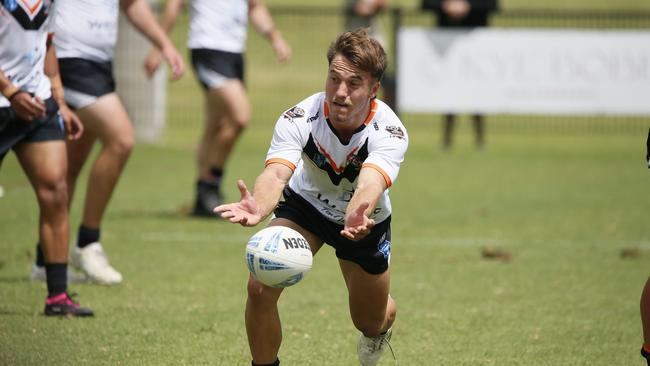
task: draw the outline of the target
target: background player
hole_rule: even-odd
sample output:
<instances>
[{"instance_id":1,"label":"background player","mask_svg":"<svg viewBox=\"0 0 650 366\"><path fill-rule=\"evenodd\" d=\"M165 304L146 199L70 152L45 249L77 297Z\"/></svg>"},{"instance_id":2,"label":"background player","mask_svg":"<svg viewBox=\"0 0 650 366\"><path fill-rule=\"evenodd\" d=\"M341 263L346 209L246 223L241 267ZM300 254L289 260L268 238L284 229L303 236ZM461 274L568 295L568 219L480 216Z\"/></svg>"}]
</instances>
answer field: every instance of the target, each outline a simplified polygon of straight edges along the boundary
<instances>
[{"instance_id":1,"label":"background player","mask_svg":"<svg viewBox=\"0 0 650 366\"><path fill-rule=\"evenodd\" d=\"M205 91L205 123L197 154L198 179L196 185L196 196L192 215L215 217L212 209L222 202L221 182L228 159L238 138L251 119L251 107L244 85L244 56L248 19L256 30L269 40L280 62L286 62L291 54L291 49L275 26L269 11L261 0L191 0L190 5L190 18L188 45L195 73ZM183 4L183 0L168 0L161 22L164 29L170 32ZM159 50L152 50L145 65L150 74L156 70L160 62Z\"/></svg>"},{"instance_id":2,"label":"background player","mask_svg":"<svg viewBox=\"0 0 650 366\"><path fill-rule=\"evenodd\" d=\"M146 0L116 0L100 1L66 0L57 5L54 18L55 44L58 55L67 103L76 110L85 126L86 131L82 138L68 143L69 168L67 176L70 203L72 201L77 179L84 164L88 159L96 140L101 143L101 149L93 162L88 179L82 219L78 231L76 245L71 252L72 263L83 271L92 282L107 285L119 284L123 276L111 266L100 242L102 220L111 197L131 152L134 142L134 130L130 119L115 90L112 66L113 54L117 39L119 10L121 8L129 21L154 44L162 49L164 55L172 70L173 79L178 79L184 71L182 58L157 23ZM44 278L42 251L38 251L36 263L32 269L31 278L35 280Z\"/></svg>"},{"instance_id":3,"label":"background player","mask_svg":"<svg viewBox=\"0 0 650 366\"><path fill-rule=\"evenodd\" d=\"M65 105L55 52L48 34L52 1L44 0L31 7L22 2L4 2L0 4L0 83L0 162L9 150L13 149L36 194L39 207L39 239L44 255L44 271L46 275L48 295L45 304L44 313L48 316L89 316L94 314L90 309L81 307L71 299L67 292L68 220L66 177L67 166L65 140L65 133L72 139L78 139L84 129L78 119Z\"/></svg>"}]
</instances>

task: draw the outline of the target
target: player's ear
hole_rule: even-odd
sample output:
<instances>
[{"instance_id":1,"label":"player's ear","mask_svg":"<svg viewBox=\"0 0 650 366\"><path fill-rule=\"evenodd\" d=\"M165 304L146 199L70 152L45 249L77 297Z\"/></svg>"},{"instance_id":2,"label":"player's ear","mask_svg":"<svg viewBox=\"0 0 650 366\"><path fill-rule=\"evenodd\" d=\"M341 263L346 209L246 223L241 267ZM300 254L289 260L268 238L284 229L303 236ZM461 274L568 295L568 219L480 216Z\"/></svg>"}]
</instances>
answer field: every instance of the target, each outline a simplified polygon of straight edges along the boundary
<instances>
[{"instance_id":1,"label":"player's ear","mask_svg":"<svg viewBox=\"0 0 650 366\"><path fill-rule=\"evenodd\" d=\"M381 82L376 80L370 90L370 96L371 98L375 98L379 89L381 85Z\"/></svg>"}]
</instances>

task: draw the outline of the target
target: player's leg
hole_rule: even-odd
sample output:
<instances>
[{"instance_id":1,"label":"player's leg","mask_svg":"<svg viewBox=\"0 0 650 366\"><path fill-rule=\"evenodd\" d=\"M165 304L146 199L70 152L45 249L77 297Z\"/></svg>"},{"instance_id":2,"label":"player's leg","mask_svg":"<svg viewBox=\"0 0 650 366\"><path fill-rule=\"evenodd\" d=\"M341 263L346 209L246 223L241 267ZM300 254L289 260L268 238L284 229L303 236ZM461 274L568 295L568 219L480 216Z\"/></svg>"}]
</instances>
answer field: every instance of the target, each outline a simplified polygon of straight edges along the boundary
<instances>
[{"instance_id":1,"label":"player's leg","mask_svg":"<svg viewBox=\"0 0 650 366\"><path fill-rule=\"evenodd\" d=\"M365 271L360 265L347 260L339 259L340 266L349 292L349 305L351 317L355 326L361 333L357 348L360 362L362 366L374 366L379 360L392 334L391 328L396 316L396 303L389 294L390 284L390 273L389 269L379 274L372 274Z\"/></svg>"},{"instance_id":2,"label":"player's leg","mask_svg":"<svg viewBox=\"0 0 650 366\"><path fill-rule=\"evenodd\" d=\"M648 366L650 366L650 278L648 278L645 284L642 294L640 302L640 308L642 324L644 341L641 351L641 353L646 359L648 363Z\"/></svg>"},{"instance_id":3,"label":"player's leg","mask_svg":"<svg viewBox=\"0 0 650 366\"><path fill-rule=\"evenodd\" d=\"M248 124L251 118L251 106L243 83L237 79L228 79L217 88L213 88L206 91L206 120L202 137L200 141L197 156L198 173L199 177L197 185L197 201L194 212L196 215L207 216L213 216L212 209L221 202L221 180L233 148L241 133Z\"/></svg>"},{"instance_id":4,"label":"player's leg","mask_svg":"<svg viewBox=\"0 0 650 366\"><path fill-rule=\"evenodd\" d=\"M93 314L91 310L80 307L70 299L67 293L67 269L68 247L68 204L66 180L66 173L67 167L65 142L61 140L46 141L20 144L16 149L18 159L33 187L37 197L40 212L39 219L39 241L44 253L48 292L45 310L46 315L59 315L88 316Z\"/></svg>"},{"instance_id":5,"label":"player's leg","mask_svg":"<svg viewBox=\"0 0 650 366\"><path fill-rule=\"evenodd\" d=\"M93 137L101 142L101 149L92 164L88 179L81 224L78 233L76 246L72 252L72 257L74 264L80 267L89 277L92 281L103 284L116 284L122 282L122 276L109 263L100 243L101 223L110 200L134 145L134 131L128 115L117 94L109 93L99 98L93 103L77 111L89 136L89 140L83 140L78 144L69 144L69 154L87 155L92 147ZM83 164L83 159L70 159L75 174L77 175ZM77 179L70 176L69 181Z\"/></svg>"},{"instance_id":6,"label":"player's leg","mask_svg":"<svg viewBox=\"0 0 650 366\"><path fill-rule=\"evenodd\" d=\"M485 129L484 116L476 114L472 116L475 133L475 142L478 149L485 147Z\"/></svg>"},{"instance_id":7,"label":"player's leg","mask_svg":"<svg viewBox=\"0 0 650 366\"><path fill-rule=\"evenodd\" d=\"M451 114L444 115L443 130L443 148L446 149L451 147L453 143L453 136L455 121L455 115Z\"/></svg>"},{"instance_id":8,"label":"player's leg","mask_svg":"<svg viewBox=\"0 0 650 366\"><path fill-rule=\"evenodd\" d=\"M339 263L342 271L349 294L349 304L351 317L356 328L368 337L375 337L389 329L394 321L396 313L396 306L395 302L389 294L390 284L390 269L380 274L372 274L368 273L359 265L350 261L339 259Z\"/></svg>"},{"instance_id":9,"label":"player's leg","mask_svg":"<svg viewBox=\"0 0 650 366\"><path fill-rule=\"evenodd\" d=\"M280 319L277 306L277 302L283 289L265 286L250 276L247 288L248 294L245 313L246 327L249 345L254 365L272 364L277 361L277 356L282 339L282 333ZM268 226L287 226L301 233L309 243L314 256L322 246L322 242L313 234L287 219L281 218L274 218Z\"/></svg>"}]
</instances>

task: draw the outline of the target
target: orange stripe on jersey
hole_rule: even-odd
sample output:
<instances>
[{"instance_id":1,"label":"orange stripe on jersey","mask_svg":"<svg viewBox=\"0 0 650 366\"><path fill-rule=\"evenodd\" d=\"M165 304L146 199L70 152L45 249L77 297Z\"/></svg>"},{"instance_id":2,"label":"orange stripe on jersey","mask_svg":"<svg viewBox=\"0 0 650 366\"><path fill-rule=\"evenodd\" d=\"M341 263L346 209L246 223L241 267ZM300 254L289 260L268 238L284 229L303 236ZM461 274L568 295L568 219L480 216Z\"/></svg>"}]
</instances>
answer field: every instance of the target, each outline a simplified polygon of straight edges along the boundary
<instances>
[{"instance_id":1,"label":"orange stripe on jersey","mask_svg":"<svg viewBox=\"0 0 650 366\"><path fill-rule=\"evenodd\" d=\"M42 0L37 1L34 5L30 7L29 3L27 1L23 0L21 0L21 2L28 10L31 14L32 15L39 9L42 3Z\"/></svg>"},{"instance_id":2,"label":"orange stripe on jersey","mask_svg":"<svg viewBox=\"0 0 650 366\"><path fill-rule=\"evenodd\" d=\"M296 167L293 163L287 160L279 158L271 158L265 162L265 166L276 163L284 165L291 169L293 171L295 171Z\"/></svg>"},{"instance_id":3,"label":"orange stripe on jersey","mask_svg":"<svg viewBox=\"0 0 650 366\"><path fill-rule=\"evenodd\" d=\"M377 108L377 104L375 99L372 99L370 105L370 110L368 115L364 121L364 125L368 125L373 118L374 118Z\"/></svg>"},{"instance_id":4,"label":"orange stripe on jersey","mask_svg":"<svg viewBox=\"0 0 650 366\"><path fill-rule=\"evenodd\" d=\"M365 163L361 166L364 167L371 168L379 172L383 177L386 183L387 188L389 188L392 184L392 182L388 174L381 168L378 165L370 163Z\"/></svg>"}]
</instances>

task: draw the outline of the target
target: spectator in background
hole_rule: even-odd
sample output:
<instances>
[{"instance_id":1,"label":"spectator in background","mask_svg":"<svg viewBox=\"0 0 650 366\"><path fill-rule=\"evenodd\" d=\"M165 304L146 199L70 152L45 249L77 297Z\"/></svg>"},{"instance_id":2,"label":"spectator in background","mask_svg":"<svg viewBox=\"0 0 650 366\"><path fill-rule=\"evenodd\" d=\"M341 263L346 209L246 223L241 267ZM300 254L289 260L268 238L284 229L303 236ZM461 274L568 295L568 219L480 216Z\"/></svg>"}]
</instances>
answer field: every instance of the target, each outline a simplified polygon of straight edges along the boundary
<instances>
[{"instance_id":1,"label":"spectator in background","mask_svg":"<svg viewBox=\"0 0 650 366\"><path fill-rule=\"evenodd\" d=\"M59 59L62 80L67 104L76 110L85 127L85 134L78 140L68 142L68 200L72 202L77 179L96 142L100 142L102 147L92 165L88 179L82 219L79 226L76 244L70 254L72 264L81 269L92 282L107 285L119 284L122 280L122 275L110 265L100 241L101 223L108 204L130 154L134 143L134 133L131 121L115 90L112 66L113 53L117 40L119 11L121 7L130 22L154 44L161 48L172 70L174 79L178 79L184 71L182 58L158 24L146 0L110 0L102 1L68 0L57 4L52 26L56 34L54 42ZM30 276L33 281L45 279L41 246L37 246L37 257Z\"/></svg>"},{"instance_id":2,"label":"spectator in background","mask_svg":"<svg viewBox=\"0 0 650 366\"><path fill-rule=\"evenodd\" d=\"M283 63L287 61L291 54L291 49L275 25L267 7L259 0L238 1L228 0L192 0L190 4L190 18L188 44L195 73L205 92L205 124L197 155L198 174L195 203L192 213L195 216L210 217L220 217L212 212L222 201L221 183L229 156L238 138L251 119L251 106L244 85L244 53L247 34L248 18L258 33L267 38L276 54L278 60ZM168 0L161 21L163 28L170 33L184 0ZM147 59L145 66L151 76L160 64L159 50L153 49Z\"/></svg>"},{"instance_id":3,"label":"spectator in background","mask_svg":"<svg viewBox=\"0 0 650 366\"><path fill-rule=\"evenodd\" d=\"M370 36L376 39L386 50L386 38L378 15L388 7L389 0L345 0L345 30L352 31L361 28L365 28ZM392 75L386 73L381 80L382 90L382 99L392 110L396 111L395 100L395 81Z\"/></svg>"},{"instance_id":4,"label":"spectator in background","mask_svg":"<svg viewBox=\"0 0 650 366\"><path fill-rule=\"evenodd\" d=\"M422 9L435 12L437 20L438 27L462 28L484 27L488 25L488 19L489 13L494 11L498 8L497 0L422 0ZM452 146L453 140L453 133L456 116L452 114L446 114L443 128L443 147L446 149ZM484 116L476 114L472 116L474 126L476 146L482 149L485 145L485 133Z\"/></svg>"},{"instance_id":5,"label":"spectator in background","mask_svg":"<svg viewBox=\"0 0 650 366\"><path fill-rule=\"evenodd\" d=\"M69 219L67 203L66 173L67 167L65 135L72 139L78 139L83 131L83 126L76 115L69 110L65 104L55 50L51 43L50 26L52 1L46 0L29 5L5 1L0 4L0 125L0 163L8 151L13 149L36 194L39 207L39 239L44 255L44 271L46 275L48 294L45 303L44 312L46 316L92 316L92 310L81 307L71 299L67 291L68 229Z\"/></svg>"}]
</instances>

